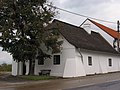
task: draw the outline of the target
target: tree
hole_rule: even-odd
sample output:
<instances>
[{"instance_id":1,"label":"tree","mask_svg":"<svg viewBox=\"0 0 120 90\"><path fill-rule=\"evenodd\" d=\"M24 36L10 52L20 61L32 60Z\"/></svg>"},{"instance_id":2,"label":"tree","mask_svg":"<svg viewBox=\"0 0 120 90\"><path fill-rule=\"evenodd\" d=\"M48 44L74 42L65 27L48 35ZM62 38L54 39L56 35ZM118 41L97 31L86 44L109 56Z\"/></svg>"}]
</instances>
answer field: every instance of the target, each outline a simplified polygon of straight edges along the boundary
<instances>
[{"instance_id":1,"label":"tree","mask_svg":"<svg viewBox=\"0 0 120 90\"><path fill-rule=\"evenodd\" d=\"M9 72L12 70L12 65L10 64L4 63L0 65L0 71Z\"/></svg>"},{"instance_id":2,"label":"tree","mask_svg":"<svg viewBox=\"0 0 120 90\"><path fill-rule=\"evenodd\" d=\"M50 55L46 54L41 48L40 46L43 42L48 49L53 49L53 51L57 50L58 48L58 40L57 42L58 37L58 33L53 32L55 31L50 32L46 30L46 26L52 21L56 13L54 9L50 7L47 6L48 2L50 4L52 4L45 0L1 0L0 9L0 46L3 47L3 51L6 51L12 55L14 60L15 60L18 62L22 61L24 64L24 62L29 60L30 62L30 74L33 74L34 70L34 65L35 59L39 59L40 57L47 58L45 57L50 57Z\"/></svg>"}]
</instances>

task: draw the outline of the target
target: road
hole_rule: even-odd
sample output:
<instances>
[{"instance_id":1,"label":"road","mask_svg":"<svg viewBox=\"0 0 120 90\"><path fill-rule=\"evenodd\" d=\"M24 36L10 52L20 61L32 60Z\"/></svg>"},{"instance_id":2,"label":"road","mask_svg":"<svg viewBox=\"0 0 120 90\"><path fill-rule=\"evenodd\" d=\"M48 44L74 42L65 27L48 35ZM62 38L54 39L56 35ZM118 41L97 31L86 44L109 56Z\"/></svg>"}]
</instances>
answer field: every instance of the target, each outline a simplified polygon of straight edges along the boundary
<instances>
[{"instance_id":1,"label":"road","mask_svg":"<svg viewBox=\"0 0 120 90\"><path fill-rule=\"evenodd\" d=\"M11 88L2 88L4 89L1 88L0 90L120 90L120 80L118 81L108 82L106 83L98 84L87 86L80 87L68 89L52 89L48 88L46 89L41 89L41 88L38 84L38 87L31 86L29 87L24 87L20 88L20 87L15 88L9 87ZM47 87L47 86L46 85L46 87Z\"/></svg>"},{"instance_id":2,"label":"road","mask_svg":"<svg viewBox=\"0 0 120 90\"><path fill-rule=\"evenodd\" d=\"M120 90L120 81L115 81L111 82L99 84L87 86L74 88L70 89L64 89L67 90Z\"/></svg>"},{"instance_id":3,"label":"road","mask_svg":"<svg viewBox=\"0 0 120 90\"><path fill-rule=\"evenodd\" d=\"M14 82L0 81L0 90L120 90L120 72L115 72L117 73L110 73L106 74L94 75L83 77L63 79L50 80L36 81L32 81L18 82ZM105 83L108 82L110 83ZM71 88L73 89L70 89Z\"/></svg>"}]
</instances>

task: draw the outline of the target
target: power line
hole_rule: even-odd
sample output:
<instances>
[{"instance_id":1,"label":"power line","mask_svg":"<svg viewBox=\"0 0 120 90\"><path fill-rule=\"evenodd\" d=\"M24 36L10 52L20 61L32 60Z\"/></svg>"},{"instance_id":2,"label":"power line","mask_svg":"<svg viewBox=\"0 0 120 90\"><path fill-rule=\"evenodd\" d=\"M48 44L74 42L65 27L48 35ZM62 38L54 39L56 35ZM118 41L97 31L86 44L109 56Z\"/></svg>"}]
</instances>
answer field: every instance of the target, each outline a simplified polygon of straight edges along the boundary
<instances>
[{"instance_id":1,"label":"power line","mask_svg":"<svg viewBox=\"0 0 120 90\"><path fill-rule=\"evenodd\" d=\"M47 4L47 6L57 9L58 9L65 12L73 14L79 16L92 19L99 21L105 22L109 23L116 24L116 22L113 22L100 19L92 17L85 15L80 14L67 10L61 8L51 5Z\"/></svg>"}]
</instances>

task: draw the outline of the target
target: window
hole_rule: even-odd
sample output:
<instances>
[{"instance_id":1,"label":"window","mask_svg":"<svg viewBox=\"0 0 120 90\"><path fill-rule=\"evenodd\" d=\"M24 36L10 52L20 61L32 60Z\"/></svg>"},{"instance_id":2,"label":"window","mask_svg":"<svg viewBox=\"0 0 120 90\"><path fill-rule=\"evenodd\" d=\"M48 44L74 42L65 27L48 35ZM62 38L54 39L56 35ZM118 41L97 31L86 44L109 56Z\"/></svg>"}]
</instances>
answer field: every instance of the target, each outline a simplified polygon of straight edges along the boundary
<instances>
[{"instance_id":1,"label":"window","mask_svg":"<svg viewBox=\"0 0 120 90\"><path fill-rule=\"evenodd\" d=\"M59 65L60 63L60 55L54 55L54 65Z\"/></svg>"},{"instance_id":2,"label":"window","mask_svg":"<svg viewBox=\"0 0 120 90\"><path fill-rule=\"evenodd\" d=\"M44 65L44 58L40 58L38 61L38 65Z\"/></svg>"},{"instance_id":3,"label":"window","mask_svg":"<svg viewBox=\"0 0 120 90\"><path fill-rule=\"evenodd\" d=\"M91 66L92 66L92 57L88 56L88 65Z\"/></svg>"},{"instance_id":4,"label":"window","mask_svg":"<svg viewBox=\"0 0 120 90\"><path fill-rule=\"evenodd\" d=\"M109 66L112 66L112 59L110 58L109 57L108 62Z\"/></svg>"}]
</instances>

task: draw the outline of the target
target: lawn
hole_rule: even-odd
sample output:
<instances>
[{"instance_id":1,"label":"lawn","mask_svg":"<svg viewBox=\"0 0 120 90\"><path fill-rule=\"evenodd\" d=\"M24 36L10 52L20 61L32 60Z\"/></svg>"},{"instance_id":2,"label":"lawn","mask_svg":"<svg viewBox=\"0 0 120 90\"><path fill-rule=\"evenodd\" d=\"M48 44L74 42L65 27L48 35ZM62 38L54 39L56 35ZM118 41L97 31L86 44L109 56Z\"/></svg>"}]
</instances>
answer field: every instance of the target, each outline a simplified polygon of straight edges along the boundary
<instances>
[{"instance_id":1,"label":"lawn","mask_svg":"<svg viewBox=\"0 0 120 90\"><path fill-rule=\"evenodd\" d=\"M57 77L49 76L32 76L28 75L30 76L18 76L21 78L27 80L31 80L35 81L42 80L46 80L57 79Z\"/></svg>"},{"instance_id":2,"label":"lawn","mask_svg":"<svg viewBox=\"0 0 120 90\"><path fill-rule=\"evenodd\" d=\"M58 77L48 76L28 76L30 75L26 76L14 76L6 74L0 74L0 81L14 82L19 82L30 81L34 81L47 80L53 80L58 79Z\"/></svg>"}]
</instances>

